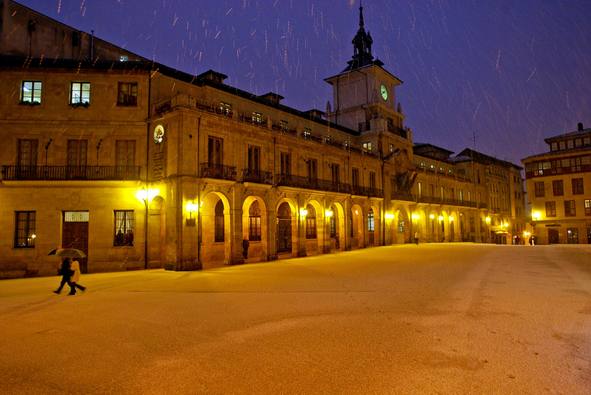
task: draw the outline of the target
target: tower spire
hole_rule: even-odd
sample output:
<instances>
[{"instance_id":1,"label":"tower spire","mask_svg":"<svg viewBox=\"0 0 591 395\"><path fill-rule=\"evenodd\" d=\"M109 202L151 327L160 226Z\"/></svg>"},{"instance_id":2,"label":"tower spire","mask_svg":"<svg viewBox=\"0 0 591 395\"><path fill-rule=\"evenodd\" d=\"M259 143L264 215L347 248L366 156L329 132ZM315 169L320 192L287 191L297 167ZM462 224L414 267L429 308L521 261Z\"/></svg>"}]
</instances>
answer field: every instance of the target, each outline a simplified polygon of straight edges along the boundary
<instances>
[{"instance_id":1,"label":"tower spire","mask_svg":"<svg viewBox=\"0 0 591 395\"><path fill-rule=\"evenodd\" d=\"M374 64L374 58L371 51L373 40L370 33L365 31L364 24L363 8L362 1L360 0L359 11L359 27L357 32L352 41L354 52L352 58L348 63L346 70L350 70L355 69L369 65Z\"/></svg>"}]
</instances>

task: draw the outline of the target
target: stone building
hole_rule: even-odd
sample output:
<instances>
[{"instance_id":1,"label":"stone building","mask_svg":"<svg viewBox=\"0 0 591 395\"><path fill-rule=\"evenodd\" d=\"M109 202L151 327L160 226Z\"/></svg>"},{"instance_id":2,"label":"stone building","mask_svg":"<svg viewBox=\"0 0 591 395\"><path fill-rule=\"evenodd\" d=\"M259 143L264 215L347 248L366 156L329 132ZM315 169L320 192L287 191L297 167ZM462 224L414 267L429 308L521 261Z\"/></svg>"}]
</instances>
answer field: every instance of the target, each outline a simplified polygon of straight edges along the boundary
<instances>
[{"instance_id":1,"label":"stone building","mask_svg":"<svg viewBox=\"0 0 591 395\"><path fill-rule=\"evenodd\" d=\"M473 155L450 157L451 151L413 142L413 132L404 126L404 116L395 91L402 81L386 70L371 52L372 38L364 29L362 8L352 57L344 71L325 80L333 87L333 101L325 113L314 108L304 112L281 104L283 97L273 92L258 96L225 84L226 75L211 70L195 76L150 61L83 32L75 30L12 1L2 1L0 81L5 88L0 95L0 134L4 143L0 147L0 271L2 276L54 274L56 261L46 253L55 247L78 247L87 253L83 271L125 270L155 267L188 270L317 254L412 241L416 232L422 241L511 242L491 239L491 235L511 229L519 216L519 198L511 199L509 186L493 190L487 187L488 170L499 167Z\"/></svg>"},{"instance_id":2,"label":"stone building","mask_svg":"<svg viewBox=\"0 0 591 395\"><path fill-rule=\"evenodd\" d=\"M532 231L538 244L555 244L559 243L578 244L591 244L591 128L585 128L579 122L577 130L544 139L549 147L549 151L522 159L526 172L526 184L528 196L528 201L531 207L531 219Z\"/></svg>"}]
</instances>

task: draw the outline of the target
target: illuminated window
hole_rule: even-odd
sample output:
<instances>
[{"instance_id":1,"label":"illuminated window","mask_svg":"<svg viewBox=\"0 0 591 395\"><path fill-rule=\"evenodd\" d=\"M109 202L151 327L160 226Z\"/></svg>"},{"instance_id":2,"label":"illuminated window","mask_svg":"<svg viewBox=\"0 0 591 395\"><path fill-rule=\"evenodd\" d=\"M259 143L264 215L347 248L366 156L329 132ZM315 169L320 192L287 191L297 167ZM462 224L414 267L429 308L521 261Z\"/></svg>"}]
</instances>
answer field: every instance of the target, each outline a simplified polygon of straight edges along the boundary
<instances>
[{"instance_id":1,"label":"illuminated window","mask_svg":"<svg viewBox=\"0 0 591 395\"><path fill-rule=\"evenodd\" d=\"M371 152L373 147L371 142L364 142L362 145L364 151L369 152Z\"/></svg>"},{"instance_id":2,"label":"illuminated window","mask_svg":"<svg viewBox=\"0 0 591 395\"><path fill-rule=\"evenodd\" d=\"M134 236L134 210L115 210L114 213L115 222L114 223L114 246L133 246Z\"/></svg>"},{"instance_id":3,"label":"illuminated window","mask_svg":"<svg viewBox=\"0 0 591 395\"><path fill-rule=\"evenodd\" d=\"M15 223L14 246L16 248L34 248L36 236L35 231L35 227L36 211L15 211Z\"/></svg>"},{"instance_id":4,"label":"illuminated window","mask_svg":"<svg viewBox=\"0 0 591 395\"><path fill-rule=\"evenodd\" d=\"M302 134L304 139L310 139L311 135L311 129L306 127L304 129Z\"/></svg>"},{"instance_id":5,"label":"illuminated window","mask_svg":"<svg viewBox=\"0 0 591 395\"><path fill-rule=\"evenodd\" d=\"M254 201L251 205L249 209L249 241L260 241L262 232L261 231L261 210L258 201Z\"/></svg>"},{"instance_id":6,"label":"illuminated window","mask_svg":"<svg viewBox=\"0 0 591 395\"><path fill-rule=\"evenodd\" d=\"M375 221L373 209L370 208L368 214L368 231L370 232L374 232L375 228Z\"/></svg>"},{"instance_id":7,"label":"illuminated window","mask_svg":"<svg viewBox=\"0 0 591 395\"><path fill-rule=\"evenodd\" d=\"M91 84L87 82L72 82L71 85L70 100L70 104L74 105L79 104L86 105L90 104L90 88Z\"/></svg>"},{"instance_id":8,"label":"illuminated window","mask_svg":"<svg viewBox=\"0 0 591 395\"><path fill-rule=\"evenodd\" d=\"M405 221L403 220L399 220L398 223L398 232L400 233L404 233L405 231Z\"/></svg>"},{"instance_id":9,"label":"illuminated window","mask_svg":"<svg viewBox=\"0 0 591 395\"><path fill-rule=\"evenodd\" d=\"M221 101L218 108L220 113L227 116L231 116L232 114L232 105L228 103L222 102Z\"/></svg>"},{"instance_id":10,"label":"illuminated window","mask_svg":"<svg viewBox=\"0 0 591 395\"><path fill-rule=\"evenodd\" d=\"M585 199L584 202L584 211L586 216L591 216L591 199Z\"/></svg>"},{"instance_id":11,"label":"illuminated window","mask_svg":"<svg viewBox=\"0 0 591 395\"><path fill-rule=\"evenodd\" d=\"M138 87L138 83L134 82L118 82L118 93L117 106L137 106Z\"/></svg>"},{"instance_id":12,"label":"illuminated window","mask_svg":"<svg viewBox=\"0 0 591 395\"><path fill-rule=\"evenodd\" d=\"M34 104L41 104L42 85L42 81L23 81L21 87L21 103Z\"/></svg>"},{"instance_id":13,"label":"illuminated window","mask_svg":"<svg viewBox=\"0 0 591 395\"><path fill-rule=\"evenodd\" d=\"M253 112L251 116L251 120L253 123L260 124L263 122L262 114L257 112Z\"/></svg>"},{"instance_id":14,"label":"illuminated window","mask_svg":"<svg viewBox=\"0 0 591 395\"><path fill-rule=\"evenodd\" d=\"M579 243L578 238L578 228L567 228L567 243L570 244L577 244Z\"/></svg>"}]
</instances>

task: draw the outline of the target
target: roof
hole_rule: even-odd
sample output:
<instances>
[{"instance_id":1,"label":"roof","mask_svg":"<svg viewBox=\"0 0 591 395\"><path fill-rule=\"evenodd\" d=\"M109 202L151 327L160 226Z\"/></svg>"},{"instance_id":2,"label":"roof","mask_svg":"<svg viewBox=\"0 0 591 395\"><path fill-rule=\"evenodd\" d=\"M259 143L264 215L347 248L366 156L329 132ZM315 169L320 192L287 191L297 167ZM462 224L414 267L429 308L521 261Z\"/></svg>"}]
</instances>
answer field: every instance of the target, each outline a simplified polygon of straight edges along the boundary
<instances>
[{"instance_id":1,"label":"roof","mask_svg":"<svg viewBox=\"0 0 591 395\"><path fill-rule=\"evenodd\" d=\"M543 140L549 144L552 142L559 141L568 138L577 137L581 137L587 135L591 135L591 128L585 128L587 129L582 129L575 131L549 137Z\"/></svg>"},{"instance_id":2,"label":"roof","mask_svg":"<svg viewBox=\"0 0 591 395\"><path fill-rule=\"evenodd\" d=\"M455 158L464 157L468 158L467 161L474 161L478 163L489 165L493 164L498 165L505 167L511 167L520 170L524 169L517 165L507 161L501 160L474 150L467 148L457 154Z\"/></svg>"}]
</instances>

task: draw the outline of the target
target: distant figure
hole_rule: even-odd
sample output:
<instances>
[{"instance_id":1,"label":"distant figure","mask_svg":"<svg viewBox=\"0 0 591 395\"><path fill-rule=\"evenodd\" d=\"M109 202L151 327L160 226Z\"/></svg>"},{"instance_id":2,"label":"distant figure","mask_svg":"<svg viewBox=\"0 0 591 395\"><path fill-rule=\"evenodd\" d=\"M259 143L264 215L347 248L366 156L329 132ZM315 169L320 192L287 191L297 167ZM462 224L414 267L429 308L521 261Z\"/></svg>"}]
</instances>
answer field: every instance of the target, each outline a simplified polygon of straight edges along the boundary
<instances>
[{"instance_id":1,"label":"distant figure","mask_svg":"<svg viewBox=\"0 0 591 395\"><path fill-rule=\"evenodd\" d=\"M70 258L64 258L58 272L62 276L59 288L52 292L60 294L65 284L68 284L69 287L72 288L71 278L73 274L71 267L71 263Z\"/></svg>"},{"instance_id":2,"label":"distant figure","mask_svg":"<svg viewBox=\"0 0 591 395\"><path fill-rule=\"evenodd\" d=\"M70 287L71 289L69 294L67 295L75 295L76 293L76 288L80 289L81 291L85 291L86 289L87 288L77 283L79 282L80 277L80 266L78 261L74 260L71 264L71 269L73 273L71 278L70 281Z\"/></svg>"},{"instance_id":3,"label":"distant figure","mask_svg":"<svg viewBox=\"0 0 591 395\"><path fill-rule=\"evenodd\" d=\"M419 243L419 233L417 230L414 235L414 241L417 246Z\"/></svg>"},{"instance_id":4,"label":"distant figure","mask_svg":"<svg viewBox=\"0 0 591 395\"><path fill-rule=\"evenodd\" d=\"M531 246L535 246L535 236L531 235L533 236L530 236L529 243Z\"/></svg>"},{"instance_id":5,"label":"distant figure","mask_svg":"<svg viewBox=\"0 0 591 395\"><path fill-rule=\"evenodd\" d=\"M243 239L242 243L243 251L243 258L246 259L247 259L248 255L249 244L249 240L247 239Z\"/></svg>"}]
</instances>

